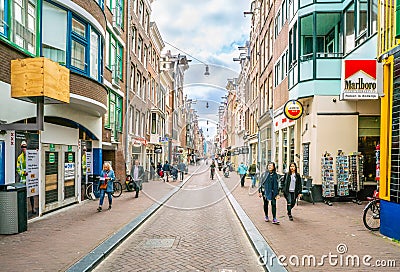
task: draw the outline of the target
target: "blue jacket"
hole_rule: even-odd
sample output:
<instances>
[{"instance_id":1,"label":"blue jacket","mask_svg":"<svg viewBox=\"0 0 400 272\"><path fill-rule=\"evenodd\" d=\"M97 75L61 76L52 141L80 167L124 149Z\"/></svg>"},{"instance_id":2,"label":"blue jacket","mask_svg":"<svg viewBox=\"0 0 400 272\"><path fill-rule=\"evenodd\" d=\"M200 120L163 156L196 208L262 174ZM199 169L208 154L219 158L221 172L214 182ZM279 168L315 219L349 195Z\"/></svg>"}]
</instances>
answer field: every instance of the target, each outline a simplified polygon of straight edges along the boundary
<instances>
[{"instance_id":1,"label":"blue jacket","mask_svg":"<svg viewBox=\"0 0 400 272\"><path fill-rule=\"evenodd\" d=\"M273 200L279 193L278 180L278 176L276 172L275 171L271 173L267 171L262 174L261 179L259 190L259 192L263 193L265 198L268 200Z\"/></svg>"},{"instance_id":2,"label":"blue jacket","mask_svg":"<svg viewBox=\"0 0 400 272\"><path fill-rule=\"evenodd\" d=\"M240 175L245 175L247 171L248 167L243 164L240 164L238 168L238 170L237 170Z\"/></svg>"},{"instance_id":3,"label":"blue jacket","mask_svg":"<svg viewBox=\"0 0 400 272\"><path fill-rule=\"evenodd\" d=\"M107 174L107 171L102 170L100 176L101 177L105 177L106 173L108 178L109 177L110 178L107 183L106 193L112 193L113 191L113 182L115 179L115 175L113 170L109 170ZM99 181L102 183L105 181Z\"/></svg>"}]
</instances>

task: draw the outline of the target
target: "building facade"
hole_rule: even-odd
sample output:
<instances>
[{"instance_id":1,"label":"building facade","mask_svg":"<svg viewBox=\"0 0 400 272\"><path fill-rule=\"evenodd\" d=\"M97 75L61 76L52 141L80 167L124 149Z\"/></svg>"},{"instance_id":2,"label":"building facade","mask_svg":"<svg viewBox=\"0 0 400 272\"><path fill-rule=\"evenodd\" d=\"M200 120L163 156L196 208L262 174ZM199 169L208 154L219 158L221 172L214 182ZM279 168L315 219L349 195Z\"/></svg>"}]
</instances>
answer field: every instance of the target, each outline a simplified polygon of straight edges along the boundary
<instances>
[{"instance_id":1,"label":"building facade","mask_svg":"<svg viewBox=\"0 0 400 272\"><path fill-rule=\"evenodd\" d=\"M380 158L379 197L381 198L380 205L380 232L384 235L399 240L400 238L399 220L400 216L400 185L398 177L399 175L399 151L398 147L399 123L399 104L398 95L399 89L396 83L400 76L395 72L398 68L400 64L400 47L397 39L400 35L400 29L398 17L398 11L389 1L379 1L378 4L378 59L381 64L380 68L383 75L383 87L384 95L381 100L381 127ZM388 18L397 18L394 20L388 20Z\"/></svg>"}]
</instances>

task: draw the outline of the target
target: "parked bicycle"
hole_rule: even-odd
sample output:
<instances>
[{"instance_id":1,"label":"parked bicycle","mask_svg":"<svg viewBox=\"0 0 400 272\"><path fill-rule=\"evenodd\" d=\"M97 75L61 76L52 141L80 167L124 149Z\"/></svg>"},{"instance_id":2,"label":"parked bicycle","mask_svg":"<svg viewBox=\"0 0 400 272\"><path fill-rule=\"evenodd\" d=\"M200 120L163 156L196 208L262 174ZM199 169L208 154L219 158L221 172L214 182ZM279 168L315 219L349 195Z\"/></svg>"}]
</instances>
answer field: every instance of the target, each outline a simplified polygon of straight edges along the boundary
<instances>
[{"instance_id":1,"label":"parked bicycle","mask_svg":"<svg viewBox=\"0 0 400 272\"><path fill-rule=\"evenodd\" d=\"M379 194L380 193L375 190L373 195L372 197L368 197L369 203L365 206L363 214L363 222L366 228L372 231L376 231L379 230L380 226L380 203Z\"/></svg>"},{"instance_id":2,"label":"parked bicycle","mask_svg":"<svg viewBox=\"0 0 400 272\"><path fill-rule=\"evenodd\" d=\"M89 181L87 184L85 192L86 198L93 200L94 200L99 197L100 193L100 187L99 189L100 184L99 179L101 177L95 177L95 178L98 182ZM122 193L122 185L119 180L115 180L114 182L113 180L113 187L114 191L112 192L112 196L118 198Z\"/></svg>"}]
</instances>

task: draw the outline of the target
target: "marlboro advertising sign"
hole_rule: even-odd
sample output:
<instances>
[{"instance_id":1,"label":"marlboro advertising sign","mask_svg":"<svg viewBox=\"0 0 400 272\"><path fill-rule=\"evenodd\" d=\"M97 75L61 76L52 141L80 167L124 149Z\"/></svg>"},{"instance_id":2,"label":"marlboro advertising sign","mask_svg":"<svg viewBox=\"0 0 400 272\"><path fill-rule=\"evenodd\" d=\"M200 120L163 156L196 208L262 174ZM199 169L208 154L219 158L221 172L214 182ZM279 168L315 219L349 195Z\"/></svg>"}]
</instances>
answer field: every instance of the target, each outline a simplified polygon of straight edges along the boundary
<instances>
[{"instance_id":1,"label":"marlboro advertising sign","mask_svg":"<svg viewBox=\"0 0 400 272\"><path fill-rule=\"evenodd\" d=\"M377 67L376 60L344 60L344 80L342 80L341 99L346 100L363 100L376 99L378 98L377 81Z\"/></svg>"}]
</instances>

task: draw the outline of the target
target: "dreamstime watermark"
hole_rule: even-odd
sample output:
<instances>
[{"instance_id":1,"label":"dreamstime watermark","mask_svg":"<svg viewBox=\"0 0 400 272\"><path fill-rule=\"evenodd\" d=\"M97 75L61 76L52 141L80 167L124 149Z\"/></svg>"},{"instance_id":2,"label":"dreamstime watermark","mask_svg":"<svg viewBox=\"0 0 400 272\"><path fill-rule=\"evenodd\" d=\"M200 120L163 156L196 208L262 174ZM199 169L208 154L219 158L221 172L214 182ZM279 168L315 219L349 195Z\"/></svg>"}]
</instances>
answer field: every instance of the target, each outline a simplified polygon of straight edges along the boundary
<instances>
[{"instance_id":1,"label":"dreamstime watermark","mask_svg":"<svg viewBox=\"0 0 400 272\"><path fill-rule=\"evenodd\" d=\"M378 267L383 268L392 267L396 267L397 264L395 259L375 259L370 255L358 255L348 254L348 248L346 244L341 243L336 248L336 252L329 252L328 254L316 255L311 254L302 256L294 255L287 256L283 255L276 256L276 255L265 250L264 256L260 256L259 260L259 264L264 266L266 265L271 266L278 265L286 267L286 266L303 267L321 267L325 266L344 267Z\"/></svg>"}]
</instances>

